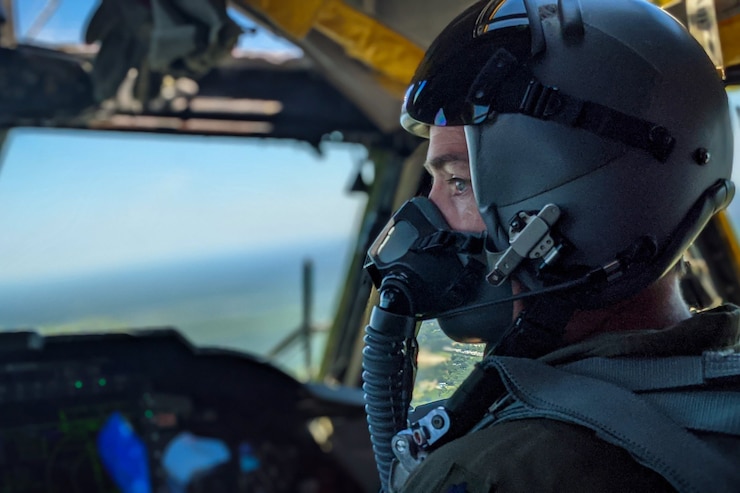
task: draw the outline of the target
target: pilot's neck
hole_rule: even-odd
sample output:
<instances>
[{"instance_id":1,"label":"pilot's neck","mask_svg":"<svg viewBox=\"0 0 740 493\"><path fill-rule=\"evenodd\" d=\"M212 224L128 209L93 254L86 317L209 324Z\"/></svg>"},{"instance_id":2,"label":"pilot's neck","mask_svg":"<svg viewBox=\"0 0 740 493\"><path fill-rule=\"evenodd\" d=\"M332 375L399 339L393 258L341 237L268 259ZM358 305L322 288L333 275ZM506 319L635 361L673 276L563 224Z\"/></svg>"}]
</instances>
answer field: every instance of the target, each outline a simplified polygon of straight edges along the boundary
<instances>
[{"instance_id":1,"label":"pilot's neck","mask_svg":"<svg viewBox=\"0 0 740 493\"><path fill-rule=\"evenodd\" d=\"M575 343L601 333L667 328L691 317L689 309L682 297L679 282L679 274L675 268L671 272L633 297L602 309L575 312L565 329L565 340L569 343Z\"/></svg>"}]
</instances>

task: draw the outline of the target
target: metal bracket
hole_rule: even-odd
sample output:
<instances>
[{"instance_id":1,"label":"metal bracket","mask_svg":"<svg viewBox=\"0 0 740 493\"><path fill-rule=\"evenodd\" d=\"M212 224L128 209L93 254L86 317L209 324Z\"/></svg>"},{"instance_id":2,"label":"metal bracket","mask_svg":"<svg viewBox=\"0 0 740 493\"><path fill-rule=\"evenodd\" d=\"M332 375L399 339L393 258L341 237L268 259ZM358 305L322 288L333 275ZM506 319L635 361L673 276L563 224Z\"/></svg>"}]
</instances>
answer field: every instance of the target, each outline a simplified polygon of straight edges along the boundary
<instances>
[{"instance_id":1,"label":"metal bracket","mask_svg":"<svg viewBox=\"0 0 740 493\"><path fill-rule=\"evenodd\" d=\"M492 271L488 274L487 278L490 283L496 285L501 285L520 264L526 258L534 259L547 258L550 263L553 259L548 254L554 249L555 243L550 233L551 227L558 221L561 212L559 206L552 204L546 204L538 214L533 215L521 210L509 226L509 241L510 245L504 252L487 252L488 264L493 266Z\"/></svg>"},{"instance_id":2,"label":"metal bracket","mask_svg":"<svg viewBox=\"0 0 740 493\"><path fill-rule=\"evenodd\" d=\"M391 464L389 484L391 492L399 491L406 482L411 473L424 461L428 454L419 448L414 439L410 429L406 429L395 435L392 440L392 450L396 458Z\"/></svg>"},{"instance_id":3,"label":"metal bracket","mask_svg":"<svg viewBox=\"0 0 740 493\"><path fill-rule=\"evenodd\" d=\"M444 407L440 406L432 410L418 421L412 424L409 428L398 433L392 438L392 450L396 458L391 464L390 483L391 492L399 491L410 475L425 459L431 446L446 434L450 429L451 419Z\"/></svg>"},{"instance_id":4,"label":"metal bracket","mask_svg":"<svg viewBox=\"0 0 740 493\"><path fill-rule=\"evenodd\" d=\"M420 448L425 450L430 447L449 431L451 422L450 417L444 407L440 406L432 410L416 422L411 425L410 430L414 441Z\"/></svg>"}]
</instances>

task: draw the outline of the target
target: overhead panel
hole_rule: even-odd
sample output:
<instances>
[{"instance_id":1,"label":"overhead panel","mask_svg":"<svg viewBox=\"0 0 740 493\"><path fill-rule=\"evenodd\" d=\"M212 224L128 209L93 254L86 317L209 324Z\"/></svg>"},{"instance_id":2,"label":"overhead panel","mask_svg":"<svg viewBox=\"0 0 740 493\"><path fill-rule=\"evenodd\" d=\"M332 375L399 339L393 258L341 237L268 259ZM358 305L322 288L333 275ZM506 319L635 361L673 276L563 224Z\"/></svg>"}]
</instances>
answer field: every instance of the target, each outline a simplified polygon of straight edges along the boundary
<instances>
[{"instance_id":1,"label":"overhead panel","mask_svg":"<svg viewBox=\"0 0 740 493\"><path fill-rule=\"evenodd\" d=\"M698 40L714 63L717 70L721 73L724 79L724 63L714 0L685 0L686 4L687 20L687 27L694 38Z\"/></svg>"},{"instance_id":2,"label":"overhead panel","mask_svg":"<svg viewBox=\"0 0 740 493\"><path fill-rule=\"evenodd\" d=\"M740 3L736 0L650 0L655 4L669 12L690 28L693 34L705 48L718 66L730 67L740 65ZM717 44L717 30L719 39L719 48Z\"/></svg>"}]
</instances>

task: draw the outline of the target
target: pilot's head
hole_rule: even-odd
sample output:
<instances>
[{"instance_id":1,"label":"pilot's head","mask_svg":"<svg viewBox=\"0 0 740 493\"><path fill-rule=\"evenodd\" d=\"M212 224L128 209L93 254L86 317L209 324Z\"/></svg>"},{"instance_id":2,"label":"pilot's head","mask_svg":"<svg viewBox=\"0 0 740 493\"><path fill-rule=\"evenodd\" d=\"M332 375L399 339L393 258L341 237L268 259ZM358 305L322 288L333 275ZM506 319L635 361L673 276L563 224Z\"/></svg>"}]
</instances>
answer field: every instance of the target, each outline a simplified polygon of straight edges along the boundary
<instances>
[{"instance_id":1,"label":"pilot's head","mask_svg":"<svg viewBox=\"0 0 740 493\"><path fill-rule=\"evenodd\" d=\"M513 276L534 301L545 293L554 294L581 310L607 306L636 294L668 273L714 213L728 205L735 191L730 181L733 143L727 99L721 78L703 48L677 20L645 0L493 0L476 3L448 25L429 48L407 92L401 122L408 131L428 138L430 128L463 127L467 142L473 191L487 232L490 281L496 284Z\"/></svg>"}]
</instances>

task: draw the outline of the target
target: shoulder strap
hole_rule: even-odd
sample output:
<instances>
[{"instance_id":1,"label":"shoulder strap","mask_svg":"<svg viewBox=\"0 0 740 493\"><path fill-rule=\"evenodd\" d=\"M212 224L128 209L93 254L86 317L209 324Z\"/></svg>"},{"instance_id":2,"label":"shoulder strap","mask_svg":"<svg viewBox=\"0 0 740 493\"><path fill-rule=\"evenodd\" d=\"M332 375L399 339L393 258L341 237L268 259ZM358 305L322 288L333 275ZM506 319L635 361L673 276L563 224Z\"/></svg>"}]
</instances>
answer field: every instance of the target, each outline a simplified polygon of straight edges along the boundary
<instances>
[{"instance_id":1,"label":"shoulder strap","mask_svg":"<svg viewBox=\"0 0 740 493\"><path fill-rule=\"evenodd\" d=\"M552 367L536 360L507 357L489 357L482 363L487 367L496 370L511 396L527 410L526 416L519 412L517 417L544 417L578 424L594 430L601 439L626 449L640 463L662 475L680 492L697 493L705 491L722 492L736 492L740 483L740 468L699 438L668 417L654 405L629 390L614 383Z\"/></svg>"},{"instance_id":2,"label":"shoulder strap","mask_svg":"<svg viewBox=\"0 0 740 493\"><path fill-rule=\"evenodd\" d=\"M638 392L700 386L721 381L737 381L740 385L740 353L732 351L706 351L700 356L655 357L651 358L619 357L610 358L598 357L587 358L556 367L572 372L612 382Z\"/></svg>"},{"instance_id":3,"label":"shoulder strap","mask_svg":"<svg viewBox=\"0 0 740 493\"><path fill-rule=\"evenodd\" d=\"M733 351L708 351L699 356L688 356L653 358L590 358L559 366L562 370L610 382L633 391L652 403L681 425L691 430L740 436L740 354Z\"/></svg>"}]
</instances>

